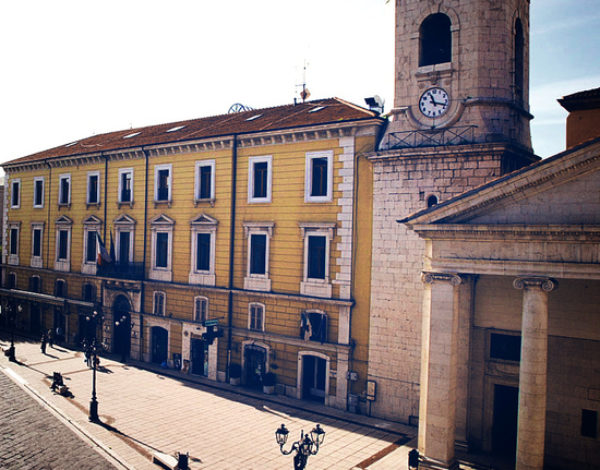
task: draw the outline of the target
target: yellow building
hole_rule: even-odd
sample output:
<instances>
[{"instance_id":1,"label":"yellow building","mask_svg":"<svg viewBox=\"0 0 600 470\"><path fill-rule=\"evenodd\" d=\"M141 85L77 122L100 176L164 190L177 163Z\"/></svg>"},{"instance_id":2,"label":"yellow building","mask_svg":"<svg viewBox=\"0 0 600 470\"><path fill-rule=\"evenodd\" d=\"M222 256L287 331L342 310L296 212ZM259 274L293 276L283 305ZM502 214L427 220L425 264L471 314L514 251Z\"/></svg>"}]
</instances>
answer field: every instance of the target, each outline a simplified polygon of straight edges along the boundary
<instances>
[{"instance_id":1,"label":"yellow building","mask_svg":"<svg viewBox=\"0 0 600 470\"><path fill-rule=\"evenodd\" d=\"M74 346L94 336L93 310L103 313L96 332L108 350L224 382L239 375L247 387L258 387L276 376L277 392L304 399L314 399L339 408L354 406L359 395L364 394L369 331L372 189L371 165L360 154L373 151L384 120L375 113L336 98L97 135L6 163L6 223L4 236L2 306L16 313L15 326L36 336L49 329L60 339Z\"/></svg>"}]
</instances>

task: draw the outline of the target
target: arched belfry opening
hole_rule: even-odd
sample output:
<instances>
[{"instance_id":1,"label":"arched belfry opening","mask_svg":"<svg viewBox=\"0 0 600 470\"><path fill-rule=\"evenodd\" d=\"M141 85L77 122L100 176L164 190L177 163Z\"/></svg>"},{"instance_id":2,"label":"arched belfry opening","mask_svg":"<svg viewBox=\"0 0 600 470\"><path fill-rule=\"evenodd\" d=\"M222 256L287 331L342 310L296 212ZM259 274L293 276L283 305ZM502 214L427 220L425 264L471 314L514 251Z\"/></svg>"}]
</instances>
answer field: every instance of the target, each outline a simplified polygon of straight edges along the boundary
<instances>
[{"instance_id":1,"label":"arched belfry opening","mask_svg":"<svg viewBox=\"0 0 600 470\"><path fill-rule=\"evenodd\" d=\"M424 66L447 62L451 62L452 50L451 27L451 22L449 17L442 13L437 13L428 16L421 25L420 30L419 66Z\"/></svg>"}]
</instances>

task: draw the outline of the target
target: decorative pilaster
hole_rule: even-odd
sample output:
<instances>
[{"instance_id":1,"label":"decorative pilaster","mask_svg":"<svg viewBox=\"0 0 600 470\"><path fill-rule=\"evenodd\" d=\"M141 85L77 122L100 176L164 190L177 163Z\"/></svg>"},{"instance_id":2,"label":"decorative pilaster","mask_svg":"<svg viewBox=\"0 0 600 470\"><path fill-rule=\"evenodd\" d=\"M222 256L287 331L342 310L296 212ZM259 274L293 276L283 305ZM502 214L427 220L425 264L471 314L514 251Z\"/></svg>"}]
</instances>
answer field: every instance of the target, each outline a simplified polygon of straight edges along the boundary
<instances>
[{"instance_id":1,"label":"decorative pilaster","mask_svg":"<svg viewBox=\"0 0 600 470\"><path fill-rule=\"evenodd\" d=\"M456 395L458 368L458 322L459 316L458 287L462 282L461 277L455 274L437 273L423 273L422 279L425 284L425 290L423 300L423 317L419 425L419 451L422 457L421 468L450 469L458 468L454 449L456 429Z\"/></svg>"},{"instance_id":2,"label":"decorative pilaster","mask_svg":"<svg viewBox=\"0 0 600 470\"><path fill-rule=\"evenodd\" d=\"M519 399L516 466L516 470L542 470L544 462L544 449L547 389L546 383L547 377L548 310L547 301L548 293L557 287L556 281L546 277L519 277L513 281L514 288L523 290L522 315L522 334L521 355L519 377Z\"/></svg>"}]
</instances>

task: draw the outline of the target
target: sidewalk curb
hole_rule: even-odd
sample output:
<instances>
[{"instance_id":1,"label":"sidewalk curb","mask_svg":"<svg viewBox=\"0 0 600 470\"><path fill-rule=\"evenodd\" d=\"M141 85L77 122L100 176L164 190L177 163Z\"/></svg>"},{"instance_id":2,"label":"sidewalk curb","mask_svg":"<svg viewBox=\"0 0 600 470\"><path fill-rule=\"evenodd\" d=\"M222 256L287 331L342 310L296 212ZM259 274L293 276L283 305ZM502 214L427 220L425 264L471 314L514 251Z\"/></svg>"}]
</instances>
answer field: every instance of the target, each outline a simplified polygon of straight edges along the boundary
<instances>
[{"instance_id":1,"label":"sidewalk curb","mask_svg":"<svg viewBox=\"0 0 600 470\"><path fill-rule=\"evenodd\" d=\"M68 417L62 410L48 401L32 387L28 385L28 382L12 369L6 366L0 365L0 371L18 386L31 396L34 400L47 410L62 423L69 428L84 441L88 441L93 445L90 446L117 468L129 470L135 470L135 467L129 465L115 452L73 420Z\"/></svg>"}]
</instances>

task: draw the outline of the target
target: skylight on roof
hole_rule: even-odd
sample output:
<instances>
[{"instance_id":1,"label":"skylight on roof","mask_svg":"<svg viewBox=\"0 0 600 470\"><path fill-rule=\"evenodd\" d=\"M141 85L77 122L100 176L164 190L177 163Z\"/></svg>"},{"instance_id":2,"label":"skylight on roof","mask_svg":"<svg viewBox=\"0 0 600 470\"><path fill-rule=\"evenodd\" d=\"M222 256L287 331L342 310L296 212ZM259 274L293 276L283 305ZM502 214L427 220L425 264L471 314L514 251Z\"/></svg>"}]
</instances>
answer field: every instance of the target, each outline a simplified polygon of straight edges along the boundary
<instances>
[{"instance_id":1,"label":"skylight on roof","mask_svg":"<svg viewBox=\"0 0 600 470\"><path fill-rule=\"evenodd\" d=\"M65 145L65 147L70 147L75 145L79 142L77 141L73 141L75 142L72 142L68 144Z\"/></svg>"},{"instance_id":2,"label":"skylight on roof","mask_svg":"<svg viewBox=\"0 0 600 470\"><path fill-rule=\"evenodd\" d=\"M325 108L327 106L318 106L314 108L313 108L307 112L311 113L314 113L319 111Z\"/></svg>"},{"instance_id":3,"label":"skylight on roof","mask_svg":"<svg viewBox=\"0 0 600 470\"><path fill-rule=\"evenodd\" d=\"M123 136L123 139L128 139L138 135L142 132L140 131L136 132L134 132L127 135Z\"/></svg>"},{"instance_id":4,"label":"skylight on roof","mask_svg":"<svg viewBox=\"0 0 600 470\"><path fill-rule=\"evenodd\" d=\"M261 114L256 114L258 115L254 115L246 119L246 121L252 121L261 117L263 115Z\"/></svg>"},{"instance_id":5,"label":"skylight on roof","mask_svg":"<svg viewBox=\"0 0 600 470\"><path fill-rule=\"evenodd\" d=\"M185 125L180 125L169 129L166 132L168 133L177 131L182 129L186 127Z\"/></svg>"}]
</instances>

